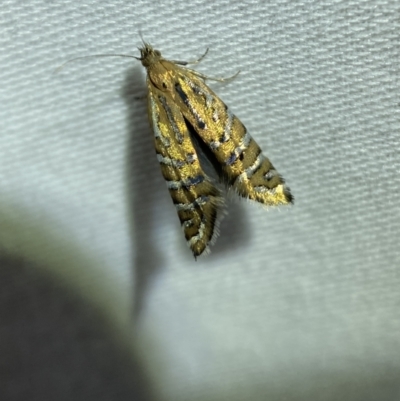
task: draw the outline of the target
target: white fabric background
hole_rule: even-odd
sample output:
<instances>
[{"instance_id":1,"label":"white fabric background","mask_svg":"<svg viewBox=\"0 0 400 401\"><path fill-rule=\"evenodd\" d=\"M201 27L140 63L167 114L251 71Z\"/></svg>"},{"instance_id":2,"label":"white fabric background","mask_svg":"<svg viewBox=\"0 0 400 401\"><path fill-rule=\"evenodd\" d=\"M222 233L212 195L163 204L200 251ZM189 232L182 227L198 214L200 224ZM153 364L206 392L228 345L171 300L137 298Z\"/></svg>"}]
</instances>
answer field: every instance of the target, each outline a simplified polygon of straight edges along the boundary
<instances>
[{"instance_id":1,"label":"white fabric background","mask_svg":"<svg viewBox=\"0 0 400 401\"><path fill-rule=\"evenodd\" d=\"M399 206L400 86L400 4L397 0L255 1L102 1L60 2L7 0L0 9L0 243L4 253L31 261L42 272L97 308L128 354L138 358L157 400L395 400L400 398L400 210ZM197 69L211 76L228 76L241 69L239 77L229 84L209 83L241 119L287 181L295 197L295 207L267 211L246 202L231 203L212 254L195 262L185 244L178 219L156 161L146 114L144 72L138 61L119 58L86 59L70 63L56 75L54 69L70 58L100 53L128 53L138 56L139 32L168 58L189 60L201 55L208 46L211 51ZM90 381L90 371L79 372L81 380ZM5 390L4 399L15 399Z\"/></svg>"}]
</instances>

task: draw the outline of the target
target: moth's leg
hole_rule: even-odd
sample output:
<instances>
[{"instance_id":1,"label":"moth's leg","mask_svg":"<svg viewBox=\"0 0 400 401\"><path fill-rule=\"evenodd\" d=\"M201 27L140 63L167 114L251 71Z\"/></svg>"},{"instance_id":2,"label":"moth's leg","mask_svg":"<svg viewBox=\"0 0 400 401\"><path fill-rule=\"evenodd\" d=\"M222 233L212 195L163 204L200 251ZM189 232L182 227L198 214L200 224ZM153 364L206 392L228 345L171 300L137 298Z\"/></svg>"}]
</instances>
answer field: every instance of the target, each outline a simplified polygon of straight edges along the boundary
<instances>
[{"instance_id":1,"label":"moth's leg","mask_svg":"<svg viewBox=\"0 0 400 401\"><path fill-rule=\"evenodd\" d=\"M236 78L241 71L240 70L238 71L233 75L229 77L222 77L220 78L210 77L199 72L194 70L191 70L192 73L197 76L203 79L204 80L211 80L221 82L227 82L232 80Z\"/></svg>"},{"instance_id":2,"label":"moth's leg","mask_svg":"<svg viewBox=\"0 0 400 401\"><path fill-rule=\"evenodd\" d=\"M199 63L207 54L209 50L209 48L207 48L204 54L199 58L195 60L189 61L171 61L176 64L185 66L191 64L189 65L194 65Z\"/></svg>"}]
</instances>

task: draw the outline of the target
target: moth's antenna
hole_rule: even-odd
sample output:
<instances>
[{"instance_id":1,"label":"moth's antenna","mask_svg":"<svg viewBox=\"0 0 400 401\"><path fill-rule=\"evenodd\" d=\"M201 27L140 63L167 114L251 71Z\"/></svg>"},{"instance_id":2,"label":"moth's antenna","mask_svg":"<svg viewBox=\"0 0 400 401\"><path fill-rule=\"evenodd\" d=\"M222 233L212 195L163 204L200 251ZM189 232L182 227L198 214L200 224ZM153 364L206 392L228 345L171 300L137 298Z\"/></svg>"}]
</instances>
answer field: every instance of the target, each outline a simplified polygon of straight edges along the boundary
<instances>
[{"instance_id":1,"label":"moth's antenna","mask_svg":"<svg viewBox=\"0 0 400 401\"><path fill-rule=\"evenodd\" d=\"M146 42L144 40L143 35L140 29L139 31L139 35L141 39L144 46L146 46Z\"/></svg>"},{"instance_id":2,"label":"moth's antenna","mask_svg":"<svg viewBox=\"0 0 400 401\"><path fill-rule=\"evenodd\" d=\"M117 57L134 58L138 60L142 60L141 59L137 57L132 55L120 54L94 54L96 55L92 55L77 57L69 60L64 63L55 70L54 73L56 73L60 72L63 67L67 64L74 61L81 59L83 59L95 57Z\"/></svg>"}]
</instances>

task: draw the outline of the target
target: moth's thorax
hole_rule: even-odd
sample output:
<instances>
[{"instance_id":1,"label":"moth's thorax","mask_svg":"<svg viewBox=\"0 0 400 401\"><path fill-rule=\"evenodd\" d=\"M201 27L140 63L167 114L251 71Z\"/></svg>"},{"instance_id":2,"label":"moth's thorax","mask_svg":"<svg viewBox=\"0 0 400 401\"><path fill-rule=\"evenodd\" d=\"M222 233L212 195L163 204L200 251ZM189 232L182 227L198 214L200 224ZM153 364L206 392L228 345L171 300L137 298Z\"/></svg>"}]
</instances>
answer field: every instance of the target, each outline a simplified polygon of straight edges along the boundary
<instances>
[{"instance_id":1,"label":"moth's thorax","mask_svg":"<svg viewBox=\"0 0 400 401\"><path fill-rule=\"evenodd\" d=\"M148 76L153 85L163 92L172 90L171 82L171 63L166 60L162 58L161 53L150 45L146 43L144 47L140 48L142 65L146 68Z\"/></svg>"}]
</instances>

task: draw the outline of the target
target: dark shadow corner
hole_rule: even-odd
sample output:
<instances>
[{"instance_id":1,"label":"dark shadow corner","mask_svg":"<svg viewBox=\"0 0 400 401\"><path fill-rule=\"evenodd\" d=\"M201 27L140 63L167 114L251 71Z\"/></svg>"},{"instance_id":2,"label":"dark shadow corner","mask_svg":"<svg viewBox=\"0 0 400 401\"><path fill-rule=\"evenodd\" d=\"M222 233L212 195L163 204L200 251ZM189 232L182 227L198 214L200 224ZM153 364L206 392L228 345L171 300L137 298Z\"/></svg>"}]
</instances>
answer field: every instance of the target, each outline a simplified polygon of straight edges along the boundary
<instances>
[{"instance_id":1,"label":"dark shadow corner","mask_svg":"<svg viewBox=\"0 0 400 401\"><path fill-rule=\"evenodd\" d=\"M138 359L117 340L99 311L43 272L46 271L25 260L0 253L0 399L12 401L32 401L55 400L94 401L127 400L150 401L155 399L151 394L150 384Z\"/></svg>"}]
</instances>

